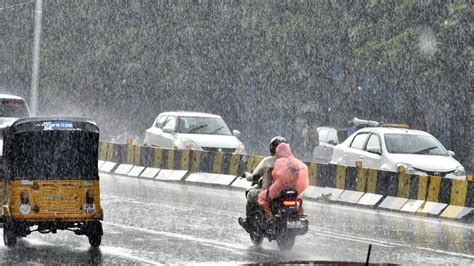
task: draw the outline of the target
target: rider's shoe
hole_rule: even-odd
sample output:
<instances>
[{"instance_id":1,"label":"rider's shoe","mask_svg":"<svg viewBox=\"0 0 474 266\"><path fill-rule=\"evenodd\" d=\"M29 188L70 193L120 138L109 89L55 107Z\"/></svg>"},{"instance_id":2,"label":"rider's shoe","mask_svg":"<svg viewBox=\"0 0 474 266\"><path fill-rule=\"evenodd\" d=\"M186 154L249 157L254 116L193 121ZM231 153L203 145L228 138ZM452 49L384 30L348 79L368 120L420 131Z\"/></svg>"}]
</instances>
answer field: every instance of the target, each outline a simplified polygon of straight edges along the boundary
<instances>
[{"instance_id":1,"label":"rider's shoe","mask_svg":"<svg viewBox=\"0 0 474 266\"><path fill-rule=\"evenodd\" d=\"M238 219L238 223L249 233L250 231L250 227L247 219L245 218L239 217Z\"/></svg>"}]
</instances>

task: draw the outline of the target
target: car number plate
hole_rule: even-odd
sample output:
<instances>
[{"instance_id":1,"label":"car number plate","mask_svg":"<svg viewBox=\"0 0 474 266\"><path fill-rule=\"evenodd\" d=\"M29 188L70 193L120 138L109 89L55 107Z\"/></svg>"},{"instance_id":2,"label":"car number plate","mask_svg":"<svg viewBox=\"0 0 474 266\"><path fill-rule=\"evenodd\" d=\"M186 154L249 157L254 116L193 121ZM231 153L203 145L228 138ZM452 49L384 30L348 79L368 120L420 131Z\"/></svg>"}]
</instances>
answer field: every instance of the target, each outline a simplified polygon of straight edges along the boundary
<instances>
[{"instance_id":1,"label":"car number plate","mask_svg":"<svg viewBox=\"0 0 474 266\"><path fill-rule=\"evenodd\" d=\"M303 228L304 226L302 222L300 221L287 221L287 228L290 229L296 229Z\"/></svg>"}]
</instances>

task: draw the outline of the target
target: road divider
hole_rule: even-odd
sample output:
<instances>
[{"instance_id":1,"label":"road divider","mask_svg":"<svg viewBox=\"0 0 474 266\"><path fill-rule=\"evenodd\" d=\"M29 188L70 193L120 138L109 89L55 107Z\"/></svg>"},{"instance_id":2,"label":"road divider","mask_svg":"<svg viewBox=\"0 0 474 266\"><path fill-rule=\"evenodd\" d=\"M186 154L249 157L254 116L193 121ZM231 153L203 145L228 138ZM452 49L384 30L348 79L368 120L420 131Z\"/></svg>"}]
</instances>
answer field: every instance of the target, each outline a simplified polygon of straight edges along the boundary
<instances>
[{"instance_id":1,"label":"road divider","mask_svg":"<svg viewBox=\"0 0 474 266\"><path fill-rule=\"evenodd\" d=\"M308 162L307 164L309 172L310 186L304 194L306 198L356 206L378 208L393 211L458 220L470 220L474 215L474 181L466 181L443 178L436 176L425 176L391 172L356 167ZM119 144L101 141L99 147L99 159L98 166L101 172L157 180L226 186L243 189L249 188L251 184L244 179L236 178L240 173L253 170L263 158L262 156L233 154L228 153L191 150L180 150L146 147L130 144Z\"/></svg>"}]
</instances>

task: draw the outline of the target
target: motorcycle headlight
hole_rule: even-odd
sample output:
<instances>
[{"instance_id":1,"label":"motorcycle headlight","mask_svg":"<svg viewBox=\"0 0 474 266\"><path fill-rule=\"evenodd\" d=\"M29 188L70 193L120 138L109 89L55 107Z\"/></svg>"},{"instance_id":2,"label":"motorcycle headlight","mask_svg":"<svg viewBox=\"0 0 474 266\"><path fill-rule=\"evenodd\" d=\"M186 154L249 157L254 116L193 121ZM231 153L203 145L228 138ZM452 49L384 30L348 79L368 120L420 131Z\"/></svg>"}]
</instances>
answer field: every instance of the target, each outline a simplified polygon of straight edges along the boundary
<instances>
[{"instance_id":1,"label":"motorcycle headlight","mask_svg":"<svg viewBox=\"0 0 474 266\"><path fill-rule=\"evenodd\" d=\"M399 173L416 174L417 172L411 165L403 163L397 163L397 169Z\"/></svg>"},{"instance_id":2,"label":"motorcycle headlight","mask_svg":"<svg viewBox=\"0 0 474 266\"><path fill-rule=\"evenodd\" d=\"M185 139L182 141L183 145L183 149L197 150L201 150L201 147L191 140L189 139Z\"/></svg>"},{"instance_id":3,"label":"motorcycle headlight","mask_svg":"<svg viewBox=\"0 0 474 266\"><path fill-rule=\"evenodd\" d=\"M457 167L455 171L452 173L456 176L465 176L466 174L465 168L462 166L458 166L460 167Z\"/></svg>"},{"instance_id":4,"label":"motorcycle headlight","mask_svg":"<svg viewBox=\"0 0 474 266\"><path fill-rule=\"evenodd\" d=\"M245 147L243 143L240 143L235 152L235 153L240 154L245 154L246 152Z\"/></svg>"}]
</instances>

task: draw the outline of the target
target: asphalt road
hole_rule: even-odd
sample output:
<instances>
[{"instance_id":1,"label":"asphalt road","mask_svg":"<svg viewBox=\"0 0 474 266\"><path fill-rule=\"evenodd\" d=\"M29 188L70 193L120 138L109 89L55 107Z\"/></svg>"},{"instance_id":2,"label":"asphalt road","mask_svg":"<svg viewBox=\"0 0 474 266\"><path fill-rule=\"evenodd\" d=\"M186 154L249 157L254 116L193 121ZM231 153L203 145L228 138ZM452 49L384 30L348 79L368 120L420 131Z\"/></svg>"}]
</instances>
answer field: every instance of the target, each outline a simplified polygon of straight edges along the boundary
<instances>
[{"instance_id":1,"label":"asphalt road","mask_svg":"<svg viewBox=\"0 0 474 266\"><path fill-rule=\"evenodd\" d=\"M86 236L77 236L70 232L59 231L57 235L34 233L18 242L17 247L10 249L0 244L0 264L75 264L236 264L256 262L290 261L294 260L365 261L369 244L373 244L371 262L384 262L410 264L474 264L474 225L406 215L388 212L305 201L305 210L310 220L310 229L307 235L298 237L293 251L283 253L279 251L276 243L265 241L261 248L253 247L247 234L237 223L237 217L244 214L245 202L243 191L169 183L107 175L103 174L101 182L102 190L102 204L105 212L104 235L100 249L90 249Z\"/></svg>"}]
</instances>

